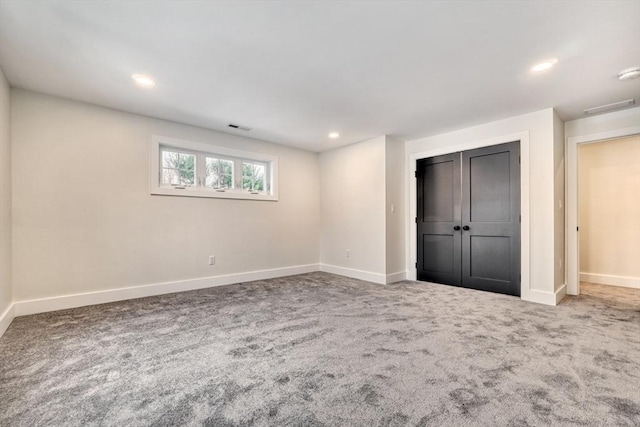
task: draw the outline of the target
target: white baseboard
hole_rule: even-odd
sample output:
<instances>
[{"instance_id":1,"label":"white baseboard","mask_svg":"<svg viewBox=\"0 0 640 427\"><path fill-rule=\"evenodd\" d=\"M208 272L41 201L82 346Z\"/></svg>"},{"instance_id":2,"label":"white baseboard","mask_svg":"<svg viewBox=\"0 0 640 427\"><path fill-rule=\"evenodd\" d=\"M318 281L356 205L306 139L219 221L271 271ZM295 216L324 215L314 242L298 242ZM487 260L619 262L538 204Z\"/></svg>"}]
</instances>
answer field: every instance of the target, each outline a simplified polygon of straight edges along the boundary
<instances>
[{"instance_id":1,"label":"white baseboard","mask_svg":"<svg viewBox=\"0 0 640 427\"><path fill-rule=\"evenodd\" d=\"M616 286L640 289L640 278L636 277L625 276L607 275L592 273L584 272L580 272L580 281L583 282L599 284Z\"/></svg>"},{"instance_id":2,"label":"white baseboard","mask_svg":"<svg viewBox=\"0 0 640 427\"><path fill-rule=\"evenodd\" d=\"M384 274L354 269L332 265L326 264L320 264L320 271L326 272L339 275L362 280L376 283L381 284L387 284L387 276Z\"/></svg>"},{"instance_id":3,"label":"white baseboard","mask_svg":"<svg viewBox=\"0 0 640 427\"><path fill-rule=\"evenodd\" d=\"M379 284L391 284L406 279L407 275L407 271L402 271L385 275L386 274L377 273L361 270L326 264L320 264L320 271L326 272L343 276L371 282Z\"/></svg>"},{"instance_id":4,"label":"white baseboard","mask_svg":"<svg viewBox=\"0 0 640 427\"><path fill-rule=\"evenodd\" d=\"M0 316L0 338L2 337L15 317L15 308L13 302Z\"/></svg>"},{"instance_id":5,"label":"white baseboard","mask_svg":"<svg viewBox=\"0 0 640 427\"><path fill-rule=\"evenodd\" d=\"M319 264L305 265L217 276L179 281L153 284L93 292L58 296L39 299L15 301L12 307L14 316L19 316L112 302L186 291L245 282L274 278L319 271Z\"/></svg>"},{"instance_id":6,"label":"white baseboard","mask_svg":"<svg viewBox=\"0 0 640 427\"><path fill-rule=\"evenodd\" d=\"M521 300L547 305L553 306L557 305L557 300L558 296L557 292L544 291L538 290L528 290L522 289Z\"/></svg>"},{"instance_id":7,"label":"white baseboard","mask_svg":"<svg viewBox=\"0 0 640 427\"><path fill-rule=\"evenodd\" d=\"M566 296L567 292L567 286L568 285L564 284L555 292L556 299L556 303L555 305L559 304L562 299Z\"/></svg>"},{"instance_id":8,"label":"white baseboard","mask_svg":"<svg viewBox=\"0 0 640 427\"><path fill-rule=\"evenodd\" d=\"M390 284L401 281L406 279L407 275L406 271L400 271L402 272L398 272L386 275L386 284Z\"/></svg>"}]
</instances>

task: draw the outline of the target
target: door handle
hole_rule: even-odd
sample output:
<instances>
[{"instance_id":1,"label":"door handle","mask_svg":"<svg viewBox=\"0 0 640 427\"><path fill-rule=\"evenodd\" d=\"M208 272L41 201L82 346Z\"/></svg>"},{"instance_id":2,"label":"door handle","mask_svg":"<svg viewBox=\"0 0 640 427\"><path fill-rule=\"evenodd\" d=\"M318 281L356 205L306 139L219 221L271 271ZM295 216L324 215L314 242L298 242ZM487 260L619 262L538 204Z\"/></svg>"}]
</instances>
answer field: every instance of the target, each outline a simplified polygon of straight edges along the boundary
<instances>
[{"instance_id":1,"label":"door handle","mask_svg":"<svg viewBox=\"0 0 640 427\"><path fill-rule=\"evenodd\" d=\"M471 228L470 227L466 225L461 228L466 231L467 231Z\"/></svg>"},{"instance_id":2,"label":"door handle","mask_svg":"<svg viewBox=\"0 0 640 427\"><path fill-rule=\"evenodd\" d=\"M461 229L461 227L457 225L452 228L456 231L457 231Z\"/></svg>"}]
</instances>

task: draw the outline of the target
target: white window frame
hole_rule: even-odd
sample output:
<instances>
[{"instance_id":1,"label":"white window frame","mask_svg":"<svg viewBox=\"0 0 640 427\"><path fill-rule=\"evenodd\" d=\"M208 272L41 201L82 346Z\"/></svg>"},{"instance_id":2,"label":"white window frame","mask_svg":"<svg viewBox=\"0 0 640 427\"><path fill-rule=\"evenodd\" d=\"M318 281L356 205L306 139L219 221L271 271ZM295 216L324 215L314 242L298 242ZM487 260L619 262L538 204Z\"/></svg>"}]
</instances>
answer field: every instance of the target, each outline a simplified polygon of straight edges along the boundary
<instances>
[{"instance_id":1,"label":"white window frame","mask_svg":"<svg viewBox=\"0 0 640 427\"><path fill-rule=\"evenodd\" d=\"M207 144L156 135L152 135L150 149L150 194L158 195L253 200L272 201L278 201L278 157L265 154L239 150ZM161 183L161 147L166 147L196 155L196 177L194 186L178 186ZM234 160L234 188L224 190L205 187L205 178L204 157L213 157ZM242 170L241 166L243 161L266 164L265 180L267 185L267 192L256 192L242 189Z\"/></svg>"}]
</instances>

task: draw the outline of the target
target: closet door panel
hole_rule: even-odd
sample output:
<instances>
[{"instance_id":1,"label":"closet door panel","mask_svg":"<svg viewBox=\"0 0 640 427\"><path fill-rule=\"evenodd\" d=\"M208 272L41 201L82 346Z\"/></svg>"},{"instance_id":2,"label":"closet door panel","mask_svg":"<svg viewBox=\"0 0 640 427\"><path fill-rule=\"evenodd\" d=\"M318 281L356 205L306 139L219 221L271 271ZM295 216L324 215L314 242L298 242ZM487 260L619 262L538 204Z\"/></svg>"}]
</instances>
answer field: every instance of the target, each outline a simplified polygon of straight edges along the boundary
<instances>
[{"instance_id":1,"label":"closet door panel","mask_svg":"<svg viewBox=\"0 0 640 427\"><path fill-rule=\"evenodd\" d=\"M460 153L456 153L417 161L417 190L418 194L417 207L417 219L418 242L417 276L418 280L457 285L461 285L461 248L460 231L453 230L456 226L460 229Z\"/></svg>"},{"instance_id":2,"label":"closet door panel","mask_svg":"<svg viewBox=\"0 0 640 427\"><path fill-rule=\"evenodd\" d=\"M462 284L467 287L516 295L520 295L520 188L519 143L517 142L462 152Z\"/></svg>"}]
</instances>

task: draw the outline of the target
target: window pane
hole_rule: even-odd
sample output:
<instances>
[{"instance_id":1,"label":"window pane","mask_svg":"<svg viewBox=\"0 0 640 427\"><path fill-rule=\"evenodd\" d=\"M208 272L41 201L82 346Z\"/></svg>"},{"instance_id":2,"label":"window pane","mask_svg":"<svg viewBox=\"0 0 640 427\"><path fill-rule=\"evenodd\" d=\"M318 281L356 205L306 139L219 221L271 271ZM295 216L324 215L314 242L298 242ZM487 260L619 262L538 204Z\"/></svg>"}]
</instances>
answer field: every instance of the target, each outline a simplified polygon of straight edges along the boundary
<instances>
[{"instance_id":1,"label":"window pane","mask_svg":"<svg viewBox=\"0 0 640 427\"><path fill-rule=\"evenodd\" d=\"M251 190L256 191L264 191L265 187L265 182L266 166L263 164L243 162L243 189Z\"/></svg>"},{"instance_id":2,"label":"window pane","mask_svg":"<svg viewBox=\"0 0 640 427\"><path fill-rule=\"evenodd\" d=\"M178 171L180 179L180 184L183 185L193 185L195 181L194 180L194 170L192 169L180 169Z\"/></svg>"},{"instance_id":3,"label":"window pane","mask_svg":"<svg viewBox=\"0 0 640 427\"><path fill-rule=\"evenodd\" d=\"M220 188L220 181L218 175L207 175L206 178L205 185L206 187L215 188Z\"/></svg>"},{"instance_id":4,"label":"window pane","mask_svg":"<svg viewBox=\"0 0 640 427\"><path fill-rule=\"evenodd\" d=\"M178 174L176 170L172 169L165 168L163 169L162 180L162 184L179 184Z\"/></svg>"},{"instance_id":5,"label":"window pane","mask_svg":"<svg viewBox=\"0 0 640 427\"><path fill-rule=\"evenodd\" d=\"M206 170L207 172L205 184L207 187L228 189L233 188L233 161L230 160L207 157L206 160Z\"/></svg>"},{"instance_id":6,"label":"window pane","mask_svg":"<svg viewBox=\"0 0 640 427\"><path fill-rule=\"evenodd\" d=\"M209 175L216 173L217 169L218 159L207 157L206 158L205 166L206 168L206 174Z\"/></svg>"},{"instance_id":7,"label":"window pane","mask_svg":"<svg viewBox=\"0 0 640 427\"><path fill-rule=\"evenodd\" d=\"M165 168L176 168L176 166L179 162L179 157L178 153L174 152L167 151L163 151L162 154L162 158L163 164L161 165Z\"/></svg>"},{"instance_id":8,"label":"window pane","mask_svg":"<svg viewBox=\"0 0 640 427\"><path fill-rule=\"evenodd\" d=\"M196 156L193 154L162 150L162 184L181 185L195 185L195 172Z\"/></svg>"}]
</instances>

